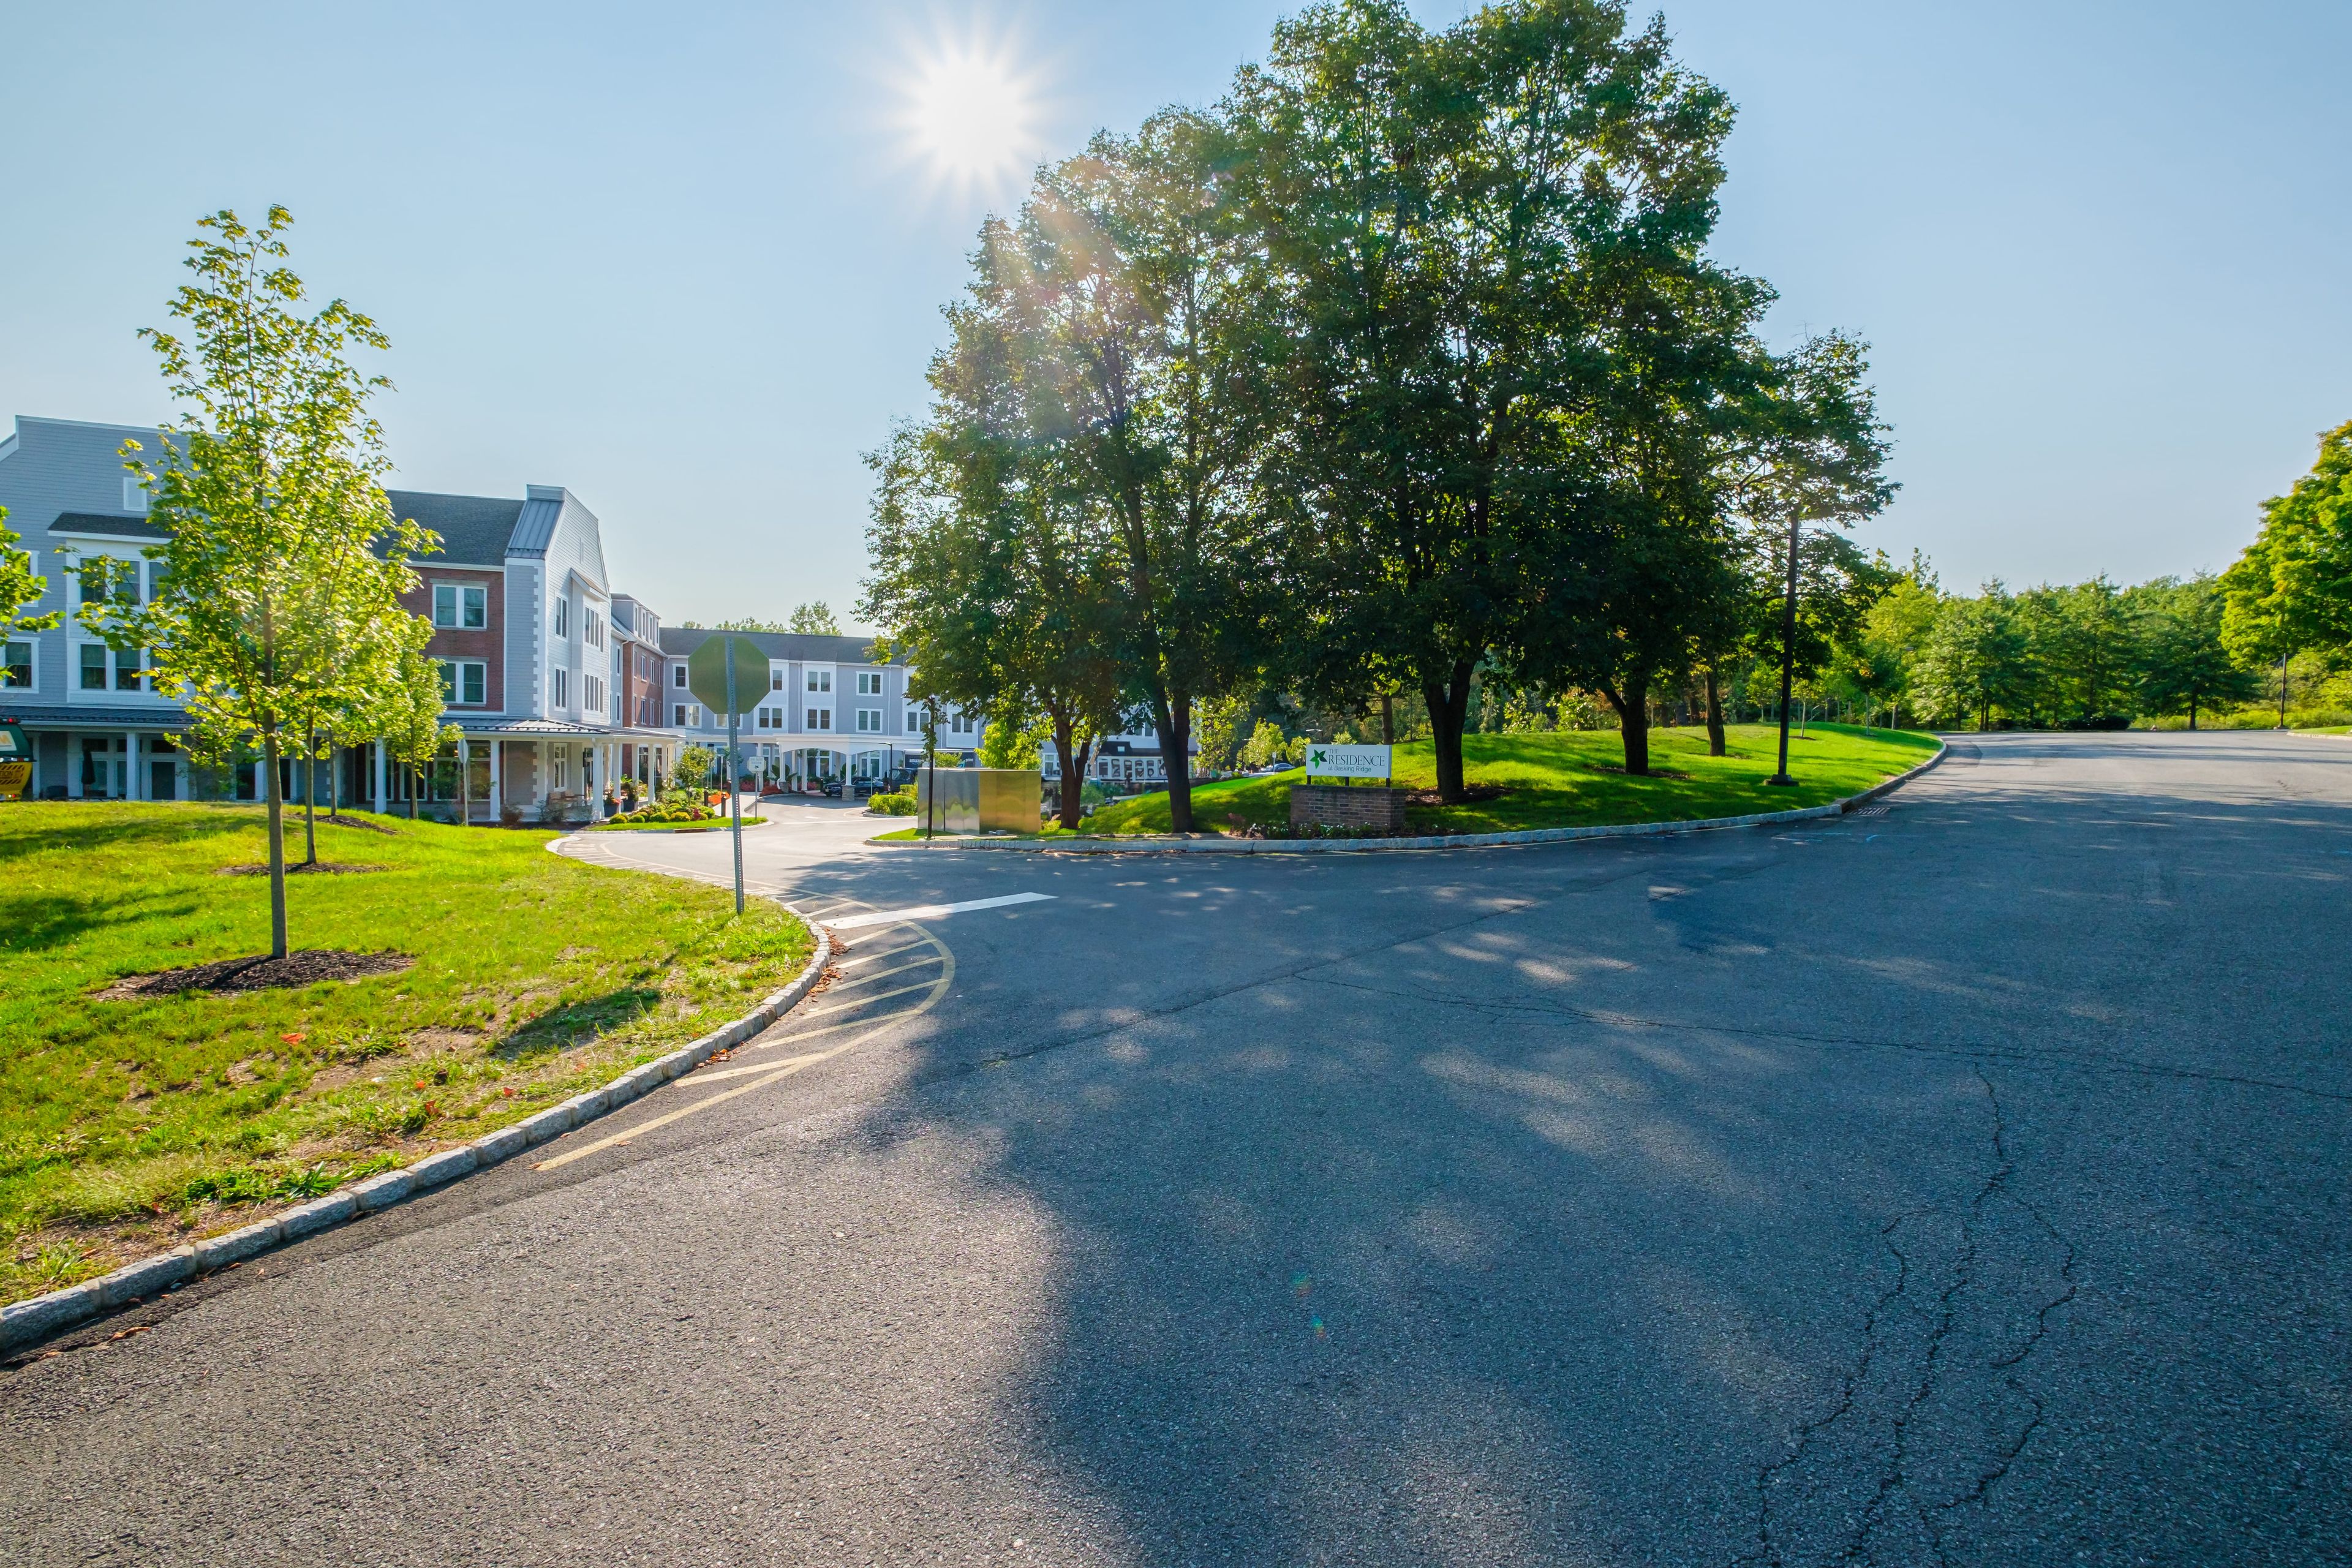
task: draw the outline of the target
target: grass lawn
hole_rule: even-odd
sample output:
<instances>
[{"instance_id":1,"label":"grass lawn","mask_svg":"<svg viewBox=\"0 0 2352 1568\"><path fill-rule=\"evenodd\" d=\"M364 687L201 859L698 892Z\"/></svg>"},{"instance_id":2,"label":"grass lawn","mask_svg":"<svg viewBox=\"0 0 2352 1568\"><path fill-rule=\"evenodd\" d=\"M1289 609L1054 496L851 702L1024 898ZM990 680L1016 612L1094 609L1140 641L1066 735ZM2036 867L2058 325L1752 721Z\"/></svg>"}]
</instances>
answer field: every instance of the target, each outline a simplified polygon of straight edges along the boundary
<instances>
[{"instance_id":1,"label":"grass lawn","mask_svg":"<svg viewBox=\"0 0 2352 1568\"><path fill-rule=\"evenodd\" d=\"M40 803L0 805L0 1301L55 1288L497 1129L702 1034L791 981L811 948L806 929L765 900L735 919L728 892L676 879L593 867L546 852L552 835L373 818L392 832L320 825L321 859L376 868L364 874L291 876L288 887L291 947L410 953L405 972L294 989L99 1000L92 994L122 977L268 951L268 878L227 873L265 858L258 806ZM300 851L299 819L289 814L289 857Z\"/></svg>"},{"instance_id":2,"label":"grass lawn","mask_svg":"<svg viewBox=\"0 0 2352 1568\"><path fill-rule=\"evenodd\" d=\"M1475 833L1729 816L1815 805L1854 794L1927 759L1937 744L1930 735L1813 723L1801 737L1792 733L1790 769L1801 784L1793 789L1765 786L1777 763L1777 729L1759 725L1731 725L1727 757L1709 757L1703 729L1654 729L1651 738L1651 777L1624 775L1621 738L1614 731L1466 736L1464 745L1468 783L1504 788L1506 795L1454 806L1408 808L1415 832ZM1304 777L1297 770L1275 776L1222 781L1194 789L1195 819L1203 829L1229 832L1287 823L1290 786ZM1100 806L1087 824L1093 836L1169 832L1168 796L1158 792ZM1423 741L1398 747L1401 784L1434 790L1432 743Z\"/></svg>"}]
</instances>

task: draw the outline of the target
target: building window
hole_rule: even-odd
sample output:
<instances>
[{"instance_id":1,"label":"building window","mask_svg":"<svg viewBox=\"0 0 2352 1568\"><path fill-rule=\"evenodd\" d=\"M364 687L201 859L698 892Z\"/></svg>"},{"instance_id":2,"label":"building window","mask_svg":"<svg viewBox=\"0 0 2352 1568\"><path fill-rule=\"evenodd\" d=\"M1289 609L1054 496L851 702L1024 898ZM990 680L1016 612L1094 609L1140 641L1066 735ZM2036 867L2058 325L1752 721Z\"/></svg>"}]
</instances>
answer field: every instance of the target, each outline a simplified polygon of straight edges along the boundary
<instances>
[{"instance_id":1,"label":"building window","mask_svg":"<svg viewBox=\"0 0 2352 1568\"><path fill-rule=\"evenodd\" d=\"M107 688L106 647L101 643L85 642L79 645L79 687L84 689L103 689Z\"/></svg>"},{"instance_id":2,"label":"building window","mask_svg":"<svg viewBox=\"0 0 2352 1568\"><path fill-rule=\"evenodd\" d=\"M785 680L785 670L780 667L772 667L772 690L781 691L784 689Z\"/></svg>"},{"instance_id":3,"label":"building window","mask_svg":"<svg viewBox=\"0 0 2352 1568\"><path fill-rule=\"evenodd\" d=\"M809 669L806 673L806 691L813 693L830 693L832 689L832 670Z\"/></svg>"},{"instance_id":4,"label":"building window","mask_svg":"<svg viewBox=\"0 0 2352 1568\"><path fill-rule=\"evenodd\" d=\"M832 713L830 708L811 708L806 710L806 730L817 731L830 731Z\"/></svg>"},{"instance_id":5,"label":"building window","mask_svg":"<svg viewBox=\"0 0 2352 1568\"><path fill-rule=\"evenodd\" d=\"M433 586L433 623L436 628L457 629L481 629L487 626L487 590L486 586L437 582Z\"/></svg>"},{"instance_id":6,"label":"building window","mask_svg":"<svg viewBox=\"0 0 2352 1568\"><path fill-rule=\"evenodd\" d=\"M0 659L0 677L7 686L28 689L33 684L33 644L29 641L9 641L5 646L5 659Z\"/></svg>"},{"instance_id":7,"label":"building window","mask_svg":"<svg viewBox=\"0 0 2352 1568\"><path fill-rule=\"evenodd\" d=\"M102 554L85 558L78 567L72 569L78 586L77 599L79 604L89 605L110 601L118 605L135 605L141 602L139 563Z\"/></svg>"},{"instance_id":8,"label":"building window","mask_svg":"<svg viewBox=\"0 0 2352 1568\"><path fill-rule=\"evenodd\" d=\"M568 597L559 597L553 602L552 636L560 638L568 637Z\"/></svg>"},{"instance_id":9,"label":"building window","mask_svg":"<svg viewBox=\"0 0 2352 1568\"><path fill-rule=\"evenodd\" d=\"M877 696L882 694L884 689L884 673L877 670L860 670L857 674L857 693L862 696L871 695Z\"/></svg>"},{"instance_id":10,"label":"building window","mask_svg":"<svg viewBox=\"0 0 2352 1568\"><path fill-rule=\"evenodd\" d=\"M693 727L694 721L690 716L692 711L692 705L679 704L674 706L674 727L682 728Z\"/></svg>"},{"instance_id":11,"label":"building window","mask_svg":"<svg viewBox=\"0 0 2352 1568\"><path fill-rule=\"evenodd\" d=\"M883 729L881 710L862 708L856 710L856 731L862 733L879 733Z\"/></svg>"},{"instance_id":12,"label":"building window","mask_svg":"<svg viewBox=\"0 0 2352 1568\"><path fill-rule=\"evenodd\" d=\"M568 707L568 670L559 668L551 671L551 706L558 708Z\"/></svg>"},{"instance_id":13,"label":"building window","mask_svg":"<svg viewBox=\"0 0 2352 1568\"><path fill-rule=\"evenodd\" d=\"M143 481L137 477L126 475L122 479L122 510L137 514L147 514L150 510L150 496Z\"/></svg>"},{"instance_id":14,"label":"building window","mask_svg":"<svg viewBox=\"0 0 2352 1568\"><path fill-rule=\"evenodd\" d=\"M604 682L600 677L592 674L583 676L583 711L601 715L605 710Z\"/></svg>"},{"instance_id":15,"label":"building window","mask_svg":"<svg viewBox=\"0 0 2352 1568\"><path fill-rule=\"evenodd\" d=\"M971 716L961 711L956 711L950 715L949 731L951 735L970 736L973 731L973 722Z\"/></svg>"},{"instance_id":16,"label":"building window","mask_svg":"<svg viewBox=\"0 0 2352 1568\"><path fill-rule=\"evenodd\" d=\"M440 669L445 703L452 705L480 705L486 702L486 663L479 660L441 659L436 661Z\"/></svg>"},{"instance_id":17,"label":"building window","mask_svg":"<svg viewBox=\"0 0 2352 1568\"><path fill-rule=\"evenodd\" d=\"M143 661L143 654L138 649L117 649L115 653L115 689L135 691L141 689Z\"/></svg>"},{"instance_id":18,"label":"building window","mask_svg":"<svg viewBox=\"0 0 2352 1568\"><path fill-rule=\"evenodd\" d=\"M568 790L569 785L569 748L559 745L551 749L550 757L551 789L557 791Z\"/></svg>"},{"instance_id":19,"label":"building window","mask_svg":"<svg viewBox=\"0 0 2352 1568\"><path fill-rule=\"evenodd\" d=\"M583 637L588 647L600 650L605 647L604 625L602 616L593 608L583 609Z\"/></svg>"},{"instance_id":20,"label":"building window","mask_svg":"<svg viewBox=\"0 0 2352 1568\"><path fill-rule=\"evenodd\" d=\"M906 732L912 734L920 734L926 726L927 715L924 707L910 705L906 709Z\"/></svg>"}]
</instances>

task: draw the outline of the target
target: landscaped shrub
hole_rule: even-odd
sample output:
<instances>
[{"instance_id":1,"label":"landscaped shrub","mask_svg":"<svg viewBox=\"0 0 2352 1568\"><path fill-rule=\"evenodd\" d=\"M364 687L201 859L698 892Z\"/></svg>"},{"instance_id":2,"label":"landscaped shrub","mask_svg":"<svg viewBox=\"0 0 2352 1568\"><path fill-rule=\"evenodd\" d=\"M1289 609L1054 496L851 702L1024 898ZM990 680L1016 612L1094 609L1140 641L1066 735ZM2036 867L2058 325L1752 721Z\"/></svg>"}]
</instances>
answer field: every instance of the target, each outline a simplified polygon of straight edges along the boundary
<instances>
[{"instance_id":1,"label":"landscaped shrub","mask_svg":"<svg viewBox=\"0 0 2352 1568\"><path fill-rule=\"evenodd\" d=\"M620 826L701 822L716 820L719 814L700 803L688 799L680 799L669 803L647 805L634 811L618 814L607 820L610 825Z\"/></svg>"},{"instance_id":2,"label":"landscaped shrub","mask_svg":"<svg viewBox=\"0 0 2352 1568\"><path fill-rule=\"evenodd\" d=\"M889 792L877 792L869 797L868 809L876 814L889 816L913 816L917 808L916 794L911 788Z\"/></svg>"}]
</instances>

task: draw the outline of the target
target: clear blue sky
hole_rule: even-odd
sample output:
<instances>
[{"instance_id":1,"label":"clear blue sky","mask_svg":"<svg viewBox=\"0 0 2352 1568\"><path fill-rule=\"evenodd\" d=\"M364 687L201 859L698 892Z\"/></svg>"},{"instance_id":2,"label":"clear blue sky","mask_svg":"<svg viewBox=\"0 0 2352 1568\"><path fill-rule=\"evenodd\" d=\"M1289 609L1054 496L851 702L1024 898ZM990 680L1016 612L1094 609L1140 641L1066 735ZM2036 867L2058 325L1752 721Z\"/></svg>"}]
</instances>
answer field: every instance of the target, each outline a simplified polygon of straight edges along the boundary
<instances>
[{"instance_id":1,"label":"clear blue sky","mask_svg":"<svg viewBox=\"0 0 2352 1568\"><path fill-rule=\"evenodd\" d=\"M978 222L1014 191L950 179L908 153L904 106L920 64L976 36L1031 81L1038 154L1172 101L1207 101L1264 44L1279 4L1054 3L1016 7L407 4L394 6L86 5L16 7L0 57L0 413L147 423L167 410L137 326L159 322L194 217L218 205L292 207L299 268L377 316L395 340L383 412L404 486L513 495L527 482L567 483L603 518L614 577L676 622L856 598L868 484L858 455L923 403L922 372ZM1937 5L1863 0L1680 0L1664 10L1683 56L1739 103L1718 252L1779 287L1778 336L1841 325L1871 339L1903 497L1864 537L1898 554L1925 548L1949 585L2177 573L2225 564L2252 531L2255 506L2309 466L2316 431L2352 416L2352 215L2342 155L2352 143L2352 8L2336 0Z\"/></svg>"}]
</instances>

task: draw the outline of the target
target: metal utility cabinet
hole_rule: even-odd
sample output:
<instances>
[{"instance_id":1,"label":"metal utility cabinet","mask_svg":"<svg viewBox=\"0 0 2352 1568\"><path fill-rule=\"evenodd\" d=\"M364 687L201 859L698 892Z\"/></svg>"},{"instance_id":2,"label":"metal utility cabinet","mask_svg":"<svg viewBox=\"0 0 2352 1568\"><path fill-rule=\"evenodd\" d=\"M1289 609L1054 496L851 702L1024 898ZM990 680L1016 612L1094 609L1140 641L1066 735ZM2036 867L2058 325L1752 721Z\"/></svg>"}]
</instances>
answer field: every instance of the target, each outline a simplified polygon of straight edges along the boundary
<instances>
[{"instance_id":1,"label":"metal utility cabinet","mask_svg":"<svg viewBox=\"0 0 2352 1568\"><path fill-rule=\"evenodd\" d=\"M947 833L966 834L996 831L1033 834L1039 829L1043 780L1036 770L962 768L933 770L926 767L917 773L917 810L914 826ZM936 817L932 805L934 784L937 795Z\"/></svg>"}]
</instances>

